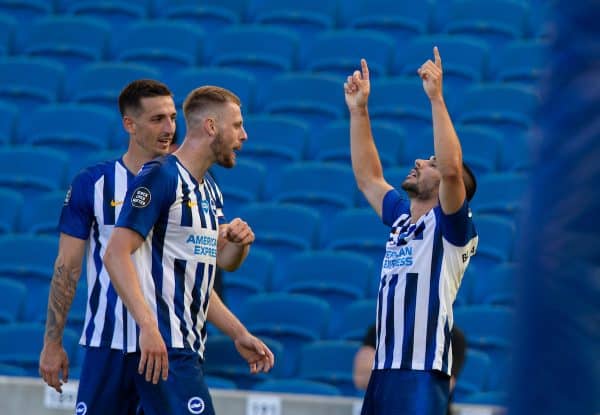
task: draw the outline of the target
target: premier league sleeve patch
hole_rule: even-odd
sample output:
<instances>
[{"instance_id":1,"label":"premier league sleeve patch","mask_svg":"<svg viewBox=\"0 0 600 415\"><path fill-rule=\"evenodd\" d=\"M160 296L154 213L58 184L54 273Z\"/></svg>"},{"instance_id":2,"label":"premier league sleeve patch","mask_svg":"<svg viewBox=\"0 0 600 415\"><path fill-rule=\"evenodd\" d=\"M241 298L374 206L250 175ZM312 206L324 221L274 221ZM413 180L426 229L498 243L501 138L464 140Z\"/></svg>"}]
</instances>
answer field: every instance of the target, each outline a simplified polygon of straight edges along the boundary
<instances>
[{"instance_id":1,"label":"premier league sleeve patch","mask_svg":"<svg viewBox=\"0 0 600 415\"><path fill-rule=\"evenodd\" d=\"M150 202L151 198L151 194L149 190L145 187L139 187L133 191L131 199L131 205L136 208L144 208L148 206Z\"/></svg>"}]
</instances>

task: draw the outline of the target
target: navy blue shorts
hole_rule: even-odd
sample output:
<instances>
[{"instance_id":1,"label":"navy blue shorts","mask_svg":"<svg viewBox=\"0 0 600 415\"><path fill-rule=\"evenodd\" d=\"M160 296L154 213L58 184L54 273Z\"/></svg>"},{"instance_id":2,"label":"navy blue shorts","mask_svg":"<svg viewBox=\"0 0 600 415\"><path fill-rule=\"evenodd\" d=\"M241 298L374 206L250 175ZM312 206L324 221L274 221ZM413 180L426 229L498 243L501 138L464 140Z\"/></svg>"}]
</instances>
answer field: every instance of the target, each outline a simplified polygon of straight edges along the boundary
<instances>
[{"instance_id":1,"label":"navy blue shorts","mask_svg":"<svg viewBox=\"0 0 600 415\"><path fill-rule=\"evenodd\" d=\"M438 371L424 371L393 369L373 370L365 394L361 415L446 415L449 402L449 376Z\"/></svg>"},{"instance_id":2,"label":"navy blue shorts","mask_svg":"<svg viewBox=\"0 0 600 415\"><path fill-rule=\"evenodd\" d=\"M120 350L105 348L86 347L82 366L77 397L76 415L103 415L107 414L124 415L135 415L139 399L136 389L134 377L136 369L131 360Z\"/></svg>"},{"instance_id":3,"label":"navy blue shorts","mask_svg":"<svg viewBox=\"0 0 600 415\"><path fill-rule=\"evenodd\" d=\"M137 374L137 367L139 363L140 353L126 355L132 357L135 364L135 382L137 391L140 397L140 404L144 415L215 415L212 401L204 379L201 361L198 354L192 350L182 349L169 349L168 353L169 363L169 373L167 381L160 380L156 385L146 381L143 376Z\"/></svg>"}]
</instances>

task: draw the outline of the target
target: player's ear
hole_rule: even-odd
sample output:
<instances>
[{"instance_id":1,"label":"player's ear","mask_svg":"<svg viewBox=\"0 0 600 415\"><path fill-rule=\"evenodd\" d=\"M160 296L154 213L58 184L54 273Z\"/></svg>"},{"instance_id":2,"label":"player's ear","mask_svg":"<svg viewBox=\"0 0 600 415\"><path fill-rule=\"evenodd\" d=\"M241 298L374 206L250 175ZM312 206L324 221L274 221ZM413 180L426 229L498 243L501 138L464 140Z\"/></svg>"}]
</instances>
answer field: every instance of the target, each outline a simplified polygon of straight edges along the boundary
<instances>
[{"instance_id":1,"label":"player's ear","mask_svg":"<svg viewBox=\"0 0 600 415\"><path fill-rule=\"evenodd\" d=\"M123 128L130 134L134 134L135 132L135 122L130 116L126 115L122 117Z\"/></svg>"},{"instance_id":2,"label":"player's ear","mask_svg":"<svg viewBox=\"0 0 600 415\"><path fill-rule=\"evenodd\" d=\"M204 121L204 128L207 134L211 137L215 135L217 131L215 118L207 117Z\"/></svg>"}]
</instances>

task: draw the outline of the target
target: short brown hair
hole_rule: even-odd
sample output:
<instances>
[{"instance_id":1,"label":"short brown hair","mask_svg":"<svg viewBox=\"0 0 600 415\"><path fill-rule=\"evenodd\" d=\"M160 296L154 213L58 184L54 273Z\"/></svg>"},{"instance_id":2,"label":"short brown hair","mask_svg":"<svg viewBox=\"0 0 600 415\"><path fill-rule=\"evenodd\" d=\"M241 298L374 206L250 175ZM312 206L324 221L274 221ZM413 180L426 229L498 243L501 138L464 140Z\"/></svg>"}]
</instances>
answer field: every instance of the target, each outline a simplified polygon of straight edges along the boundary
<instances>
[{"instance_id":1,"label":"short brown hair","mask_svg":"<svg viewBox=\"0 0 600 415\"><path fill-rule=\"evenodd\" d=\"M197 88L190 92L183 103L184 116L187 124L189 122L189 118L191 113L204 110L206 108L217 105L222 105L228 102L232 102L241 107L241 102L239 97L232 92L222 87L208 85Z\"/></svg>"},{"instance_id":2,"label":"short brown hair","mask_svg":"<svg viewBox=\"0 0 600 415\"><path fill-rule=\"evenodd\" d=\"M124 116L126 111L130 110L137 111L141 110L141 99L149 97L170 96L174 96L167 86L161 82L150 79L140 79L131 82L122 90L118 98L119 108L122 116Z\"/></svg>"}]
</instances>

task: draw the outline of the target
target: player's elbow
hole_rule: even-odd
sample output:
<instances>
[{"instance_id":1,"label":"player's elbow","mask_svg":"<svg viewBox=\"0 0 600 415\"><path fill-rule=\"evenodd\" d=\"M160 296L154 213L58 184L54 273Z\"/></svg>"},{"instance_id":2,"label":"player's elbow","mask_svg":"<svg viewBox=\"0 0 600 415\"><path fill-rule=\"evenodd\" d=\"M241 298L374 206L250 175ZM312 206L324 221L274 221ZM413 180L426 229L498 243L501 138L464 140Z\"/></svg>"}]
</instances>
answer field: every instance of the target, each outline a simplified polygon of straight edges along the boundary
<instances>
[{"instance_id":1,"label":"player's elbow","mask_svg":"<svg viewBox=\"0 0 600 415\"><path fill-rule=\"evenodd\" d=\"M445 180L452 181L462 177L462 164L460 160L456 159L451 161L447 163L441 163L437 166L440 173L442 179Z\"/></svg>"}]
</instances>

